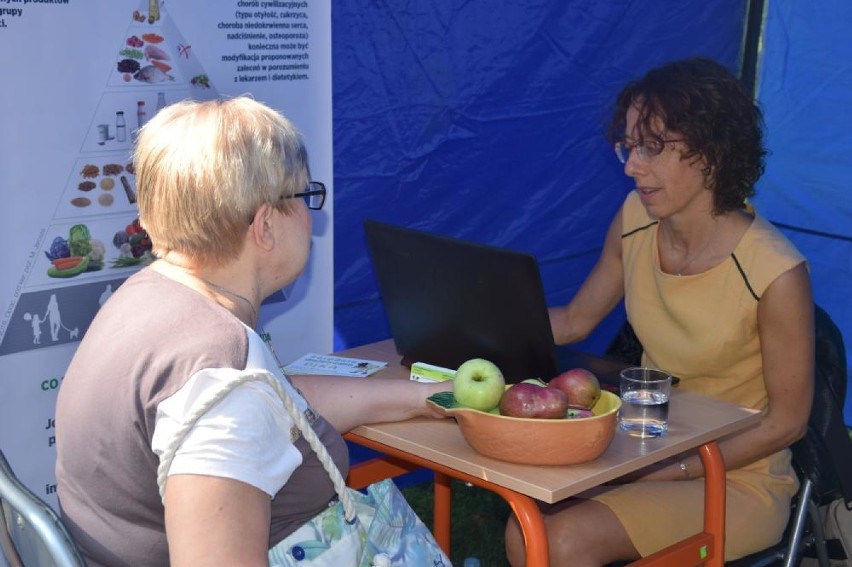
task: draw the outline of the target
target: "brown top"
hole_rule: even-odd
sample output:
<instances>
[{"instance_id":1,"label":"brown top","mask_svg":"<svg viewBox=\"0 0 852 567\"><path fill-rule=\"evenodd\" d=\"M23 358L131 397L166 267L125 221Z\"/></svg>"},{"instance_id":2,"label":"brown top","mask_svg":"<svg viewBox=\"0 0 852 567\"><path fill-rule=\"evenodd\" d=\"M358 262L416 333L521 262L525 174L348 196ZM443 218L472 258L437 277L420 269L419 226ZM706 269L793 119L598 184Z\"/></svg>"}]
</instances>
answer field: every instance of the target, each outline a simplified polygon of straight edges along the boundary
<instances>
[{"instance_id":1,"label":"brown top","mask_svg":"<svg viewBox=\"0 0 852 567\"><path fill-rule=\"evenodd\" d=\"M213 369L245 369L247 360L265 359L253 350L259 342L232 313L192 290L147 268L127 280L100 310L79 347L64 378L57 401L57 477L60 506L64 520L91 566L108 565L160 566L169 564L163 509L156 482L158 459L151 448L159 405L180 390L193 375ZM334 494L330 479L302 437L295 444L303 461L273 497L269 546L277 543L326 506ZM348 469L348 452L340 435L320 416L313 426L345 476ZM283 430L280 439L249 439L260 446L290 444L290 430ZM269 406L260 405L257 412L269 412Z\"/></svg>"}]
</instances>

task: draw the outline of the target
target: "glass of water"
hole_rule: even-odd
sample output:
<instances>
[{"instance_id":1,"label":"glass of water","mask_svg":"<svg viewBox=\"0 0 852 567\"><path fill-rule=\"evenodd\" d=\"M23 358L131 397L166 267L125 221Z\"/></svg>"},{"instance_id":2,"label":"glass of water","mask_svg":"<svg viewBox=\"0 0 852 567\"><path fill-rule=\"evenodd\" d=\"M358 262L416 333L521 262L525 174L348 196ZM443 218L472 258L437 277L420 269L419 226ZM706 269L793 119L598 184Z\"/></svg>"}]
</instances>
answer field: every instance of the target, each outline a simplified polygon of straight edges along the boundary
<instances>
[{"instance_id":1,"label":"glass of water","mask_svg":"<svg viewBox=\"0 0 852 567\"><path fill-rule=\"evenodd\" d=\"M620 374L620 395L622 404L619 415L620 428L632 436L641 438L658 437L665 434L668 428L668 414L672 380L671 375L661 370L649 368L635 367L622 370Z\"/></svg>"}]
</instances>

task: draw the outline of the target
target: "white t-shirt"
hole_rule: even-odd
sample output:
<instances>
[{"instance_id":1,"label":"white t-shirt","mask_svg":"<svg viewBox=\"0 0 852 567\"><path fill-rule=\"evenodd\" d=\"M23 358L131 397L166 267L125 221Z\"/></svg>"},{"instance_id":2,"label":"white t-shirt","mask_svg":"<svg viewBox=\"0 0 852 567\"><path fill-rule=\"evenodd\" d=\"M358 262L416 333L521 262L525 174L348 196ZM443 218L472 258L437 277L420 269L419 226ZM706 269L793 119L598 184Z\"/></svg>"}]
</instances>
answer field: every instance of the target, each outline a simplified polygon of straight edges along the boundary
<instances>
[{"instance_id":1,"label":"white t-shirt","mask_svg":"<svg viewBox=\"0 0 852 567\"><path fill-rule=\"evenodd\" d=\"M291 441L290 434L293 423L277 394L268 384L252 381L238 386L222 400L201 416L178 447L168 475L191 474L223 477L241 481L261 490L273 497L302 462L302 457ZM152 449L160 458L177 430L200 403L211 396L225 382L244 372L230 368L208 368L196 372L181 389L158 405L156 423L152 441ZM246 326L249 343L247 370L278 368L278 364L258 334ZM302 412L307 406L305 401L280 372L276 371L276 376Z\"/></svg>"}]
</instances>

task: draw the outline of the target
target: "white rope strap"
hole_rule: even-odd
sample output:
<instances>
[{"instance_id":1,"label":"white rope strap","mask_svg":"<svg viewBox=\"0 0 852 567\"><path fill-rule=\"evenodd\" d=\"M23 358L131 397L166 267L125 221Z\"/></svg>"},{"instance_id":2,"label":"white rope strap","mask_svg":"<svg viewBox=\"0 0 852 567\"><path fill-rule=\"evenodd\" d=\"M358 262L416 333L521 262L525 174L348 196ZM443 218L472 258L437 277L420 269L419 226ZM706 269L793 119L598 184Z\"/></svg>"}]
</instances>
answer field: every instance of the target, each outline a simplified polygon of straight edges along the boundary
<instances>
[{"instance_id":1,"label":"white rope strap","mask_svg":"<svg viewBox=\"0 0 852 567\"><path fill-rule=\"evenodd\" d=\"M344 508L347 521L353 521L355 514L355 507L346 488L345 480L326 449L305 417L290 397L278 379L267 370L245 370L220 385L219 389L193 411L178 429L160 459L157 475L160 497L164 498L166 478L177 450L190 430L205 413L224 398L239 385L252 381L265 382L275 390L294 423L316 454L330 478Z\"/></svg>"}]
</instances>

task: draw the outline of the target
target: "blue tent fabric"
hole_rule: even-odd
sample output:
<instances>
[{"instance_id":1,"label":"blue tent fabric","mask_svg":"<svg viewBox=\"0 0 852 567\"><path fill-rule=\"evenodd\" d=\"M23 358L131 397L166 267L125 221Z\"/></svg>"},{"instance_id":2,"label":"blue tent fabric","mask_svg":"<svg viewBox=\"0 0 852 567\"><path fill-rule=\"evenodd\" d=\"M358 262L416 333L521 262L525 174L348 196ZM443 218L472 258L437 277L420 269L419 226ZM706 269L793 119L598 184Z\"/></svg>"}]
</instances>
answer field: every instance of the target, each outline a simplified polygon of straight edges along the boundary
<instances>
[{"instance_id":1,"label":"blue tent fabric","mask_svg":"<svg viewBox=\"0 0 852 567\"><path fill-rule=\"evenodd\" d=\"M767 145L770 150L765 174L757 186L756 207L790 238L809 260L815 299L831 316L843 333L847 348L847 360L852 362L852 304L849 300L852 277L852 202L848 185L852 175L852 111L852 38L849 33L849 24L852 20L852 4L846 0L821 1L819 10L795 0L773 0L767 3L758 74L758 99L763 109L768 128ZM846 423L852 423L852 392L850 388L845 405Z\"/></svg>"},{"instance_id":2,"label":"blue tent fabric","mask_svg":"<svg viewBox=\"0 0 852 567\"><path fill-rule=\"evenodd\" d=\"M333 13L333 90L335 182L335 323L338 349L387 338L390 334L363 237L362 220L372 218L437 233L532 253L539 261L548 304L564 303L573 295L597 259L607 226L631 186L602 134L611 103L625 82L666 61L697 55L711 56L736 71L740 56L746 9L745 0L709 2L661 2L577 0L532 0L514 3L462 2L455 0L394 3L356 1L335 3ZM580 347L600 353L625 318L620 308Z\"/></svg>"},{"instance_id":3,"label":"blue tent fabric","mask_svg":"<svg viewBox=\"0 0 852 567\"><path fill-rule=\"evenodd\" d=\"M627 81L664 62L694 55L710 56L737 71L748 5L745 0L662 2L575 0L534 0L513 4L440 0L393 4L355 0L333 6L333 87L335 182L335 347L340 349L390 337L390 333L363 237L362 221L370 217L432 232L534 253L538 259L549 304L564 303L574 294L598 256L607 225L631 185L603 139L603 126L615 93ZM852 176L852 114L848 110L852 79L852 40L846 28L852 17L852 5L846 0L824 0L819 11L792 0L767 1L758 74L758 97L765 113L770 154L755 203L809 258L816 301L827 309L852 345L852 307L847 299L852 265L851 207L844 182ZM581 347L600 353L625 318L618 308ZM852 389L844 413L852 423Z\"/></svg>"}]
</instances>

